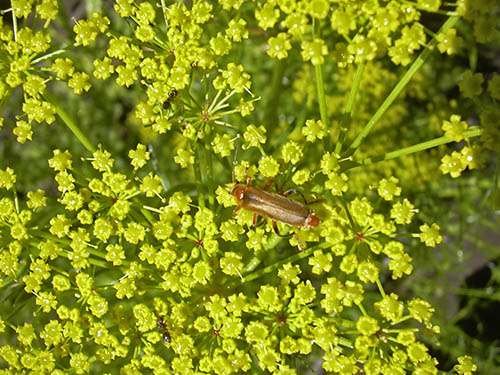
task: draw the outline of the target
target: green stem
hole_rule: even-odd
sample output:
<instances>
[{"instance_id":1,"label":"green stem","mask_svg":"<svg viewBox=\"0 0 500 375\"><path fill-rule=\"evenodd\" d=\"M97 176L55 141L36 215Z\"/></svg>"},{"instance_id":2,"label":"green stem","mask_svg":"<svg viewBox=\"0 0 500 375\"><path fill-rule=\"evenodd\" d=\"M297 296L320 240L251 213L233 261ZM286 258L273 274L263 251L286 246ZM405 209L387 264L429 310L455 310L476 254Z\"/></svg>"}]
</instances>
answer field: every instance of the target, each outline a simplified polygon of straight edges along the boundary
<instances>
[{"instance_id":1,"label":"green stem","mask_svg":"<svg viewBox=\"0 0 500 375\"><path fill-rule=\"evenodd\" d=\"M161 214L162 212L162 210L157 208L145 205L142 208L146 210L154 212L158 214Z\"/></svg>"},{"instance_id":2,"label":"green stem","mask_svg":"<svg viewBox=\"0 0 500 375\"><path fill-rule=\"evenodd\" d=\"M63 1L57 1L60 10L58 13L57 18L60 23L61 26L63 27L67 34L72 35L73 31L73 28L71 24L70 25L71 16L68 14L65 3L67 3Z\"/></svg>"},{"instance_id":3,"label":"green stem","mask_svg":"<svg viewBox=\"0 0 500 375\"><path fill-rule=\"evenodd\" d=\"M276 262L270 265L243 277L241 282L244 283L258 278L268 273L275 271L282 265L288 263L293 263L310 256L314 253L313 252L319 249L325 249L332 246L332 244L325 242L318 245L305 250L301 252L295 254L289 257Z\"/></svg>"},{"instance_id":4,"label":"green stem","mask_svg":"<svg viewBox=\"0 0 500 375\"><path fill-rule=\"evenodd\" d=\"M326 151L330 150L330 146L331 136L334 132L333 129L329 128L327 112L326 105L326 97L324 89L323 72L323 64L315 66L315 73L317 92L318 96L318 100L320 108L320 114L321 120L323 124L327 130L327 134L324 138L324 147Z\"/></svg>"},{"instance_id":5,"label":"green stem","mask_svg":"<svg viewBox=\"0 0 500 375\"><path fill-rule=\"evenodd\" d=\"M326 151L330 151L330 147L331 137L334 132L329 128L327 112L326 105L326 98L324 89L323 68L323 64L315 65L315 75L318 98L318 102L320 107L320 114L321 120L323 124L327 130L327 134L324 138L324 147ZM313 18L313 38L321 38L321 22Z\"/></svg>"},{"instance_id":6,"label":"green stem","mask_svg":"<svg viewBox=\"0 0 500 375\"><path fill-rule=\"evenodd\" d=\"M378 278L376 281L376 284L382 297L385 298L386 296L386 294L382 284Z\"/></svg>"},{"instance_id":7,"label":"green stem","mask_svg":"<svg viewBox=\"0 0 500 375\"><path fill-rule=\"evenodd\" d=\"M120 199L126 200L130 200L135 197L139 195L143 194L143 192L139 190L137 191L136 191L126 196L120 197Z\"/></svg>"},{"instance_id":8,"label":"green stem","mask_svg":"<svg viewBox=\"0 0 500 375\"><path fill-rule=\"evenodd\" d=\"M162 39L157 36L155 36L154 39L154 41L158 46L166 51L167 51L171 48L166 44L164 43Z\"/></svg>"},{"instance_id":9,"label":"green stem","mask_svg":"<svg viewBox=\"0 0 500 375\"><path fill-rule=\"evenodd\" d=\"M63 247L69 247L70 242L69 240L61 239L53 235L46 232L47 231L36 230L29 233L34 237L38 237L51 240L57 243L64 245ZM101 260L90 257L89 256L88 260L90 264L103 268L109 269L111 266L111 264ZM105 259L105 253L93 249L89 246L87 250L90 254L94 255L102 259ZM59 254L64 257L69 259L69 255L71 254L71 251L62 249ZM123 265L130 263L124 260Z\"/></svg>"},{"instance_id":10,"label":"green stem","mask_svg":"<svg viewBox=\"0 0 500 375\"><path fill-rule=\"evenodd\" d=\"M344 156L344 157L352 155L359 147L363 141L368 135L372 129L378 122L399 95L408 84L413 77L420 69L433 51L436 44L437 44L437 40L433 39L429 45L416 59L387 97L379 108L360 133L349 147ZM456 24L460 17L452 16L445 22L437 34L445 32Z\"/></svg>"},{"instance_id":11,"label":"green stem","mask_svg":"<svg viewBox=\"0 0 500 375\"><path fill-rule=\"evenodd\" d=\"M393 321L391 325L394 326L408 320L412 318L412 316L411 315L408 315L404 316L397 320Z\"/></svg>"},{"instance_id":12,"label":"green stem","mask_svg":"<svg viewBox=\"0 0 500 375\"><path fill-rule=\"evenodd\" d=\"M341 199L341 204L343 207L350 223L351 227L357 231L359 231L359 229L357 225L351 215L346 201L343 199ZM356 244L352 245L354 246ZM353 249L355 247L351 248Z\"/></svg>"},{"instance_id":13,"label":"green stem","mask_svg":"<svg viewBox=\"0 0 500 375\"><path fill-rule=\"evenodd\" d=\"M159 176L161 180L161 184L164 192L168 191L169 187L168 185L170 185L168 179L166 179L160 171L158 165L158 160L156 156L156 152L154 148L152 143L149 143L147 147L149 153L150 153L151 157L151 161L152 163L153 169L158 176Z\"/></svg>"},{"instance_id":14,"label":"green stem","mask_svg":"<svg viewBox=\"0 0 500 375\"><path fill-rule=\"evenodd\" d=\"M80 129L69 115L59 104L55 97L48 91L43 92L43 97L54 106L58 115L73 133L80 141L83 145L90 153L95 153L96 149L89 140Z\"/></svg>"},{"instance_id":15,"label":"green stem","mask_svg":"<svg viewBox=\"0 0 500 375\"><path fill-rule=\"evenodd\" d=\"M243 270L242 269L242 273L248 273L253 271L262 261L262 259L261 258L257 256L253 256L249 262L247 262Z\"/></svg>"},{"instance_id":16,"label":"green stem","mask_svg":"<svg viewBox=\"0 0 500 375\"><path fill-rule=\"evenodd\" d=\"M351 90L348 99L344 113L342 117L340 125L339 132L338 140L335 146L335 153L340 154L342 150L343 143L347 129L350 125L352 112L353 110L356 97L359 87L366 65L366 63L362 63L358 65Z\"/></svg>"},{"instance_id":17,"label":"green stem","mask_svg":"<svg viewBox=\"0 0 500 375\"><path fill-rule=\"evenodd\" d=\"M234 89L232 91L217 103L217 101L216 101L220 95L221 91L218 92L214 101L210 106L207 111L210 115L211 115L217 112L223 108L225 108L229 106L229 104L225 102L227 102L235 93Z\"/></svg>"},{"instance_id":18,"label":"green stem","mask_svg":"<svg viewBox=\"0 0 500 375\"><path fill-rule=\"evenodd\" d=\"M13 32L14 36L14 40L17 44L18 41L17 36L17 20L14 14L13 8L11 11L12 15Z\"/></svg>"},{"instance_id":19,"label":"green stem","mask_svg":"<svg viewBox=\"0 0 500 375\"><path fill-rule=\"evenodd\" d=\"M208 125L206 125L207 132L206 133L205 151L206 157L206 173L208 189L208 198L209 206L212 211L215 209L215 199L214 178L213 173L212 152L210 143L211 133L211 127Z\"/></svg>"},{"instance_id":20,"label":"green stem","mask_svg":"<svg viewBox=\"0 0 500 375\"><path fill-rule=\"evenodd\" d=\"M363 316L367 316L367 313L365 309L361 303L358 304L357 302L356 304L361 312Z\"/></svg>"},{"instance_id":21,"label":"green stem","mask_svg":"<svg viewBox=\"0 0 500 375\"><path fill-rule=\"evenodd\" d=\"M219 112L215 115L211 116L211 119L215 121L217 119L219 119L227 116L231 114L238 113L239 113L239 110L235 109L231 109L226 111L220 112Z\"/></svg>"},{"instance_id":22,"label":"green stem","mask_svg":"<svg viewBox=\"0 0 500 375\"><path fill-rule=\"evenodd\" d=\"M200 166L201 162L200 151L201 146L198 142L194 145L195 151L195 159L196 159L193 165L194 173L196 182L196 186L198 195L198 204L200 208L205 208L205 202L202 181L201 170Z\"/></svg>"},{"instance_id":23,"label":"green stem","mask_svg":"<svg viewBox=\"0 0 500 375\"><path fill-rule=\"evenodd\" d=\"M218 99L222 93L222 90L218 90L215 97L214 98L209 106L207 110L208 113L211 113L216 112L212 110L217 104Z\"/></svg>"},{"instance_id":24,"label":"green stem","mask_svg":"<svg viewBox=\"0 0 500 375\"><path fill-rule=\"evenodd\" d=\"M182 191L189 192L194 190L195 187L196 189L196 185L192 183L185 183L181 184L178 184L174 186L173 186L163 195L166 197L170 197L174 193L178 191Z\"/></svg>"},{"instance_id":25,"label":"green stem","mask_svg":"<svg viewBox=\"0 0 500 375\"><path fill-rule=\"evenodd\" d=\"M407 147L399 150L356 161L348 161L342 164L342 171L344 171L365 165L370 165L382 161L394 159L406 155L422 151L441 145L454 142L456 141L444 136L438 138ZM481 135L482 129L478 127L473 127L464 132L464 138L472 138Z\"/></svg>"},{"instance_id":26,"label":"green stem","mask_svg":"<svg viewBox=\"0 0 500 375\"><path fill-rule=\"evenodd\" d=\"M494 174L493 181L493 188L498 188L499 186L500 167L500 152L497 157L497 160Z\"/></svg>"},{"instance_id":27,"label":"green stem","mask_svg":"<svg viewBox=\"0 0 500 375\"><path fill-rule=\"evenodd\" d=\"M265 110L264 117L266 124L265 124L267 128L277 128L276 126L278 122L278 112L281 95L283 91L283 84L282 84L285 67L285 63L284 60L274 60L274 66L272 78L270 91L268 96L269 100L267 102L265 106Z\"/></svg>"},{"instance_id":28,"label":"green stem","mask_svg":"<svg viewBox=\"0 0 500 375\"><path fill-rule=\"evenodd\" d=\"M19 214L19 203L17 191L15 183L13 185L13 193L15 208L17 214Z\"/></svg>"},{"instance_id":29,"label":"green stem","mask_svg":"<svg viewBox=\"0 0 500 375\"><path fill-rule=\"evenodd\" d=\"M37 58L31 61L31 64L34 65L42 61L57 55L67 52L67 50L68 49L64 48L44 55Z\"/></svg>"},{"instance_id":30,"label":"green stem","mask_svg":"<svg viewBox=\"0 0 500 375\"><path fill-rule=\"evenodd\" d=\"M343 337L340 337L339 335L339 345L352 349L354 347L352 342L349 340Z\"/></svg>"},{"instance_id":31,"label":"green stem","mask_svg":"<svg viewBox=\"0 0 500 375\"><path fill-rule=\"evenodd\" d=\"M161 0L160 2L162 11L163 17L165 24L166 29L170 28L169 27L169 26L166 13L165 12L166 8L167 10L167 4L166 6L165 0Z\"/></svg>"},{"instance_id":32,"label":"green stem","mask_svg":"<svg viewBox=\"0 0 500 375\"><path fill-rule=\"evenodd\" d=\"M500 303L500 294L496 293L497 294L489 292L491 291L485 290L479 290L462 288L459 288L455 289L454 294L462 295L484 299L492 301L499 301Z\"/></svg>"},{"instance_id":33,"label":"green stem","mask_svg":"<svg viewBox=\"0 0 500 375\"><path fill-rule=\"evenodd\" d=\"M467 233L464 234L464 239L469 242L473 244L475 248L480 249L487 254L488 258L492 260L500 256L500 249L497 244L493 244L486 241L477 237L477 236Z\"/></svg>"},{"instance_id":34,"label":"green stem","mask_svg":"<svg viewBox=\"0 0 500 375\"><path fill-rule=\"evenodd\" d=\"M142 207L141 206L140 211L142 214L146 219L150 225L153 225L157 220L154 219L150 212L146 209Z\"/></svg>"}]
</instances>

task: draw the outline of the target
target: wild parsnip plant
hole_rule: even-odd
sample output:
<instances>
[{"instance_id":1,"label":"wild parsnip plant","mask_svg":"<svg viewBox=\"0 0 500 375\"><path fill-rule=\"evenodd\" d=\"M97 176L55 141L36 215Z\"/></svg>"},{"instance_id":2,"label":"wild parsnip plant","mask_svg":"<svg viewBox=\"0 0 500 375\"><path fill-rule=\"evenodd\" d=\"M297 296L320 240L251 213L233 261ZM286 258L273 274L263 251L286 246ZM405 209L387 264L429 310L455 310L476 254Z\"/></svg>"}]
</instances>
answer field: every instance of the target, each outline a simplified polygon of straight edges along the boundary
<instances>
[{"instance_id":1,"label":"wild parsnip plant","mask_svg":"<svg viewBox=\"0 0 500 375\"><path fill-rule=\"evenodd\" d=\"M394 1L302 0L242 1L98 0L73 4L54 0L12 0L0 19L0 93L2 114L0 148L0 374L221 374L350 374L385 375L454 373L463 375L500 369L499 358L487 359L493 349L466 336L444 313L443 293L455 296L456 290L444 290L438 275L458 264L452 212L462 211L449 202L459 202L494 226L499 224L500 74L480 70L488 61L488 51L499 51L499 1L491 0L444 2L437 0ZM242 209L233 215L236 202L230 190L248 174L256 186L280 193L292 188L323 221L317 228L300 229L277 223L283 238L276 235L269 220L259 219L254 226L253 212ZM500 249L493 245L490 252L498 256Z\"/></svg>"}]
</instances>

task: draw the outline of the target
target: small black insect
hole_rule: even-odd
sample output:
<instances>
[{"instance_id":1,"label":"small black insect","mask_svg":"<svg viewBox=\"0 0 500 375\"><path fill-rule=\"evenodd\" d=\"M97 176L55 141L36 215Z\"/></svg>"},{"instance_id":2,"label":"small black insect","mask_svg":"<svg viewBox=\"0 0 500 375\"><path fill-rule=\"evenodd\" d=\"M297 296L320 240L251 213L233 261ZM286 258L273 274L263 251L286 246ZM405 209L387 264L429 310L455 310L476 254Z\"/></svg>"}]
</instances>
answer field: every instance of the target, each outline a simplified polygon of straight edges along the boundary
<instances>
[{"instance_id":1,"label":"small black insect","mask_svg":"<svg viewBox=\"0 0 500 375\"><path fill-rule=\"evenodd\" d=\"M158 327L162 330L162 334L163 340L167 343L171 343L171 337L166 325L166 323L163 318L159 318L158 323Z\"/></svg>"},{"instance_id":2,"label":"small black insect","mask_svg":"<svg viewBox=\"0 0 500 375\"><path fill-rule=\"evenodd\" d=\"M173 100L177 97L178 93L179 92L175 89L173 89L169 94L166 101L163 104L163 108L166 109L170 108L170 106Z\"/></svg>"}]
</instances>

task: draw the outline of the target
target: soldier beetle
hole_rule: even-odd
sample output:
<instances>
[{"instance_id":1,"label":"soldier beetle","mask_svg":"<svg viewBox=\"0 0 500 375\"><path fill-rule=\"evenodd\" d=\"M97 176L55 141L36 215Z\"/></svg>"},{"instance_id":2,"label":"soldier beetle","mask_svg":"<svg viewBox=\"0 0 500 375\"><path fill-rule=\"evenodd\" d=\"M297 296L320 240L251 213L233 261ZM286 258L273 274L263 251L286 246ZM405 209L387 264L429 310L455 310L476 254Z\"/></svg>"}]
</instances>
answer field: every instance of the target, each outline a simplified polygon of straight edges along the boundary
<instances>
[{"instance_id":1,"label":"soldier beetle","mask_svg":"<svg viewBox=\"0 0 500 375\"><path fill-rule=\"evenodd\" d=\"M287 198L287 196L296 192L295 190L289 190L282 195L255 188L251 186L251 179L245 170L247 181L246 185L237 183L233 188L231 193L235 199L238 205L233 212L237 212L241 208L254 212L253 221L254 227L256 224L257 216L263 216L271 219L274 231L279 236L283 237L279 232L276 221L296 227L303 228L318 227L321 223L319 217L310 209L298 202ZM304 249L296 234L294 235L302 251Z\"/></svg>"}]
</instances>

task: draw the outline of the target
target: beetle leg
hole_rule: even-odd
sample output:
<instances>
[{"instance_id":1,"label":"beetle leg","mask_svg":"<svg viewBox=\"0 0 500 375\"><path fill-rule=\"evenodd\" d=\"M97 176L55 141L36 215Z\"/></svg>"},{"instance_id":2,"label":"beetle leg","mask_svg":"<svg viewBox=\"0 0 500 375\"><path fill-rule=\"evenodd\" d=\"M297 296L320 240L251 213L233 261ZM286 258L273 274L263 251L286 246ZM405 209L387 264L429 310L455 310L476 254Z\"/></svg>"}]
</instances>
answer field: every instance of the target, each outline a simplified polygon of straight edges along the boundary
<instances>
[{"instance_id":1,"label":"beetle leg","mask_svg":"<svg viewBox=\"0 0 500 375\"><path fill-rule=\"evenodd\" d=\"M237 211L239 211L241 208L241 206L237 206L233 211L232 216L233 219L236 215Z\"/></svg>"},{"instance_id":2,"label":"beetle leg","mask_svg":"<svg viewBox=\"0 0 500 375\"><path fill-rule=\"evenodd\" d=\"M286 238L291 236L291 234L283 235L280 234L277 224L277 222L273 220L272 223L274 231L277 236ZM298 235L295 233L293 233L294 236L296 240L301 251L304 251L305 249L301 242L300 241Z\"/></svg>"},{"instance_id":3,"label":"beetle leg","mask_svg":"<svg viewBox=\"0 0 500 375\"><path fill-rule=\"evenodd\" d=\"M257 218L258 216L255 212L253 215L253 226L256 227L257 222Z\"/></svg>"},{"instance_id":4,"label":"beetle leg","mask_svg":"<svg viewBox=\"0 0 500 375\"><path fill-rule=\"evenodd\" d=\"M274 180L272 179L268 181L264 187L263 190L266 190L273 184Z\"/></svg>"},{"instance_id":5,"label":"beetle leg","mask_svg":"<svg viewBox=\"0 0 500 375\"><path fill-rule=\"evenodd\" d=\"M245 176L247 180L247 187L251 185L251 178L248 174L248 168L249 167L245 168Z\"/></svg>"},{"instance_id":6,"label":"beetle leg","mask_svg":"<svg viewBox=\"0 0 500 375\"><path fill-rule=\"evenodd\" d=\"M301 242L300 241L298 236L295 232L294 234L295 238L301 251L304 251L305 249Z\"/></svg>"},{"instance_id":7,"label":"beetle leg","mask_svg":"<svg viewBox=\"0 0 500 375\"><path fill-rule=\"evenodd\" d=\"M277 224L277 222L273 220L272 223L273 228L275 233L276 233L277 236L282 237L284 238L292 236L290 235L292 234L282 235L280 234Z\"/></svg>"},{"instance_id":8,"label":"beetle leg","mask_svg":"<svg viewBox=\"0 0 500 375\"><path fill-rule=\"evenodd\" d=\"M276 235L280 237L284 237L280 234L277 224L277 222L273 220L272 223L273 229Z\"/></svg>"}]
</instances>

